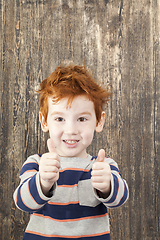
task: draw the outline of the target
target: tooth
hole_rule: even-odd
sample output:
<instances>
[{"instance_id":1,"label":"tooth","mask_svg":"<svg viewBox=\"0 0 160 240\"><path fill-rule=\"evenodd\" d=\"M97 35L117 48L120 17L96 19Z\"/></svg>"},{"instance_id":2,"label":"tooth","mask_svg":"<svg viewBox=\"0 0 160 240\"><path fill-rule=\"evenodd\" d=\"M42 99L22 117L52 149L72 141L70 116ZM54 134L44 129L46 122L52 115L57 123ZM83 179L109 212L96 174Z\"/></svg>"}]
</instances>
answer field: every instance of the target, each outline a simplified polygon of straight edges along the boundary
<instances>
[{"instance_id":1,"label":"tooth","mask_svg":"<svg viewBox=\"0 0 160 240\"><path fill-rule=\"evenodd\" d=\"M66 140L66 142L72 144L72 143L76 143L78 141L74 140L76 141L72 140Z\"/></svg>"}]
</instances>

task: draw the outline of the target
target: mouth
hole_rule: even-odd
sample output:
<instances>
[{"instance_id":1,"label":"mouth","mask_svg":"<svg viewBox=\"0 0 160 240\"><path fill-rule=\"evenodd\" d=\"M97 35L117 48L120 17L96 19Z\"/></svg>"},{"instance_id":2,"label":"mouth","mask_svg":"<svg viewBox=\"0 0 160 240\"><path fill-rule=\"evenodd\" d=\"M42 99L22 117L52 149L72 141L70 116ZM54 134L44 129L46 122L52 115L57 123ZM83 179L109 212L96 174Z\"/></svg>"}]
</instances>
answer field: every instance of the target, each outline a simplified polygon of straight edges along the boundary
<instances>
[{"instance_id":1,"label":"mouth","mask_svg":"<svg viewBox=\"0 0 160 240\"><path fill-rule=\"evenodd\" d=\"M78 142L79 142L79 140L64 140L62 141L68 144L72 144L70 145L75 144Z\"/></svg>"}]
</instances>

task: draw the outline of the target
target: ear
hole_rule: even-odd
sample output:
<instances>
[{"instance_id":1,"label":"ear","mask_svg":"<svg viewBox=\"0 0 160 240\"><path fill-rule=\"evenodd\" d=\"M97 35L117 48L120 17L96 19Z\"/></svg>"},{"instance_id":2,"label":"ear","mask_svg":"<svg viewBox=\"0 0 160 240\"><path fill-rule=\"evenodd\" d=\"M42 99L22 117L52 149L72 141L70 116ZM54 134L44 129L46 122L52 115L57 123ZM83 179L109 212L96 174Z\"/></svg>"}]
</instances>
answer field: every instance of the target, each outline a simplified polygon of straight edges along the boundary
<instances>
[{"instance_id":1,"label":"ear","mask_svg":"<svg viewBox=\"0 0 160 240\"><path fill-rule=\"evenodd\" d=\"M105 121L105 113L106 112L102 111L101 118L97 125L95 129L95 131L99 133L100 132L104 129L103 128Z\"/></svg>"},{"instance_id":2,"label":"ear","mask_svg":"<svg viewBox=\"0 0 160 240\"><path fill-rule=\"evenodd\" d=\"M39 113L39 118L41 125L42 131L47 132L48 132L49 128L48 129L48 124L47 124L43 115L40 111Z\"/></svg>"}]
</instances>

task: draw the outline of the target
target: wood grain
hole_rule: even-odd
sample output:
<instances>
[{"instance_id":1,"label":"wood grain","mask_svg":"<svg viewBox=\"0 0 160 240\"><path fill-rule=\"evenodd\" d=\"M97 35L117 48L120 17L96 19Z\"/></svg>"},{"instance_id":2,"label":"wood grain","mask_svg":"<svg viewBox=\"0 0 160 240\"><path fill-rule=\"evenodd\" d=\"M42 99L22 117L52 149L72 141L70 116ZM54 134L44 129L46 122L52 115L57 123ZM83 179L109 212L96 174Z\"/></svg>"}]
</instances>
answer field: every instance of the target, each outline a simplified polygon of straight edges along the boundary
<instances>
[{"instance_id":1,"label":"wood grain","mask_svg":"<svg viewBox=\"0 0 160 240\"><path fill-rule=\"evenodd\" d=\"M0 0L0 57L1 61L0 68L0 185L1 202L0 207L0 240L21 240L29 217L28 214L20 212L14 205L12 195L19 182L18 178L22 164L29 155L36 153L43 153L47 151L46 142L48 135L43 134L40 128L38 116L38 97L34 91L40 82L50 74L60 63L72 61L77 64L81 64L85 61L95 77L106 85L111 84L113 93L112 99L106 107L106 121L103 133L95 135L92 145L88 149L89 153L95 156L100 148L105 148L107 156L114 158L118 164L123 177L127 180L130 191L130 198L126 204L120 208L109 210L111 226L111 239L118 240L159 239L160 225L160 207L159 203L160 195L160 134L160 43L160 1L146 0L135 1L121 0L65 0L61 1L55 0Z\"/></svg>"}]
</instances>

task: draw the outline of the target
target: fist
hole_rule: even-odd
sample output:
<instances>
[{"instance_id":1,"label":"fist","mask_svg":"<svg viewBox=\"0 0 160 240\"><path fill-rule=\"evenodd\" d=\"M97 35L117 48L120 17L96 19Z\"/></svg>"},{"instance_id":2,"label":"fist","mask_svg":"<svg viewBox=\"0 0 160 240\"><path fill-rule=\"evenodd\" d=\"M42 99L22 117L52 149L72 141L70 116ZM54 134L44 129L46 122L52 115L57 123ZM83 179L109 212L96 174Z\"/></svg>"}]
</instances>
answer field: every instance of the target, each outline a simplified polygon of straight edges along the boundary
<instances>
[{"instance_id":1,"label":"fist","mask_svg":"<svg viewBox=\"0 0 160 240\"><path fill-rule=\"evenodd\" d=\"M42 155L39 166L40 181L43 193L46 195L48 195L47 194L55 182L59 179L59 175L60 161L59 157L55 150L53 143L54 142L50 139L48 139L47 144L49 152Z\"/></svg>"},{"instance_id":2,"label":"fist","mask_svg":"<svg viewBox=\"0 0 160 240\"><path fill-rule=\"evenodd\" d=\"M91 175L92 184L93 188L94 188L100 191L100 195L104 198L106 198L109 196L111 189L111 170L109 165L106 161L105 163L105 151L102 149L101 149L98 154L98 155L97 159L93 165Z\"/></svg>"}]
</instances>

